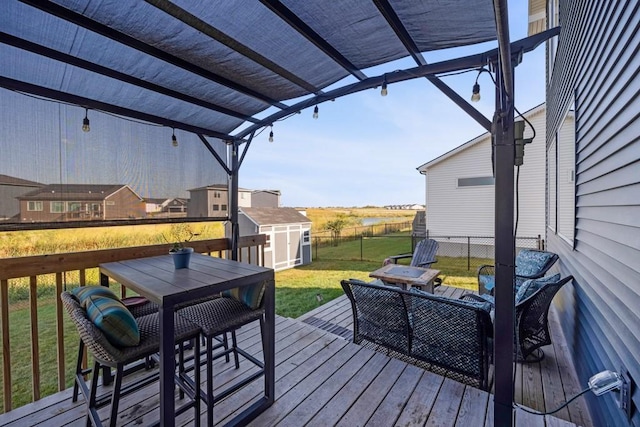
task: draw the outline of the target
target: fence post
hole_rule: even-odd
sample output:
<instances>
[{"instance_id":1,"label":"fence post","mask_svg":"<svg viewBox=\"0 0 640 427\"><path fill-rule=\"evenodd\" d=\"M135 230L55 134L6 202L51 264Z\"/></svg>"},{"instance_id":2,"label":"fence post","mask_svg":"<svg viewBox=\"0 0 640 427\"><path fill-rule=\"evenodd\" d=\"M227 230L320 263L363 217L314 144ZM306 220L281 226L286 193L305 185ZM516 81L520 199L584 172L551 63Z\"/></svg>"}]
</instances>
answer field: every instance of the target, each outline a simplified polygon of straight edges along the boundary
<instances>
[{"instance_id":1,"label":"fence post","mask_svg":"<svg viewBox=\"0 0 640 427\"><path fill-rule=\"evenodd\" d=\"M363 261L363 239L364 241L362 234L360 237L360 245L361 259L359 260Z\"/></svg>"},{"instance_id":2,"label":"fence post","mask_svg":"<svg viewBox=\"0 0 640 427\"><path fill-rule=\"evenodd\" d=\"M315 242L315 246L316 260L320 259L319 258L318 253L318 242L319 238L317 237L314 238Z\"/></svg>"},{"instance_id":3,"label":"fence post","mask_svg":"<svg viewBox=\"0 0 640 427\"><path fill-rule=\"evenodd\" d=\"M470 243L471 237L469 236L467 236L467 240L468 256L468 271L470 271L470 260L471 256Z\"/></svg>"}]
</instances>

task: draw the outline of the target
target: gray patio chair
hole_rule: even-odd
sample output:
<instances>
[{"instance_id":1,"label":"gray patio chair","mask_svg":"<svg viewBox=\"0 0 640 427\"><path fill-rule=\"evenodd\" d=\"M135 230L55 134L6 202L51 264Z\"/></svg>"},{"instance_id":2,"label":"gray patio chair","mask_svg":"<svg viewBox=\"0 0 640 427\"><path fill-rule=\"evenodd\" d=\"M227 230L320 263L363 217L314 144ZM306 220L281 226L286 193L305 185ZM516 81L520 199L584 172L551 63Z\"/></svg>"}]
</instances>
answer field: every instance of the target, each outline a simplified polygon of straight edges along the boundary
<instances>
[{"instance_id":1,"label":"gray patio chair","mask_svg":"<svg viewBox=\"0 0 640 427\"><path fill-rule=\"evenodd\" d=\"M551 344L551 337L548 327L548 313L552 300L561 287L573 279L573 275L561 279L554 276L547 278L532 279L521 286L535 285L539 283L540 287L532 288L529 293L525 288L516 296L522 298L515 301L515 319L516 323L515 332L515 342L518 361L527 363L541 361L544 357L544 352L540 347ZM493 302L492 296L487 295L464 294L461 299Z\"/></svg>"},{"instance_id":2,"label":"gray patio chair","mask_svg":"<svg viewBox=\"0 0 640 427\"><path fill-rule=\"evenodd\" d=\"M417 243L413 253L402 254L388 257L390 261L396 264L399 259L411 258L410 266L429 268L432 264L437 262L436 255L438 248L438 241L431 239L424 239Z\"/></svg>"},{"instance_id":3,"label":"gray patio chair","mask_svg":"<svg viewBox=\"0 0 640 427\"><path fill-rule=\"evenodd\" d=\"M265 283L249 286L223 292L221 297L197 304L185 307L178 311L179 315L198 325L206 342L206 392L201 392L201 397L207 406L207 423L209 427L214 425L213 417L215 404L261 376L264 375L264 362L238 347L235 331L241 327L255 321L259 321L263 348L263 352L266 353L265 347L266 343L264 332L264 295ZM239 368L239 355L257 366L258 370L238 381L214 395L213 388L213 360L223 356L228 357L230 353L234 354L236 370ZM225 345L225 349L215 354L213 350L220 348L223 344L214 344L214 338L224 334L226 344L226 332L231 332L232 342L230 349ZM196 388L201 386L196 382Z\"/></svg>"},{"instance_id":4,"label":"gray patio chair","mask_svg":"<svg viewBox=\"0 0 640 427\"><path fill-rule=\"evenodd\" d=\"M122 382L128 365L151 356L159 351L160 338L158 313L141 316L135 320L140 334L139 344L120 347L112 344L103 332L90 319L76 297L65 290L60 297L65 310L76 327L82 341L94 359L90 389L86 385L82 372L77 374L75 380L83 394L87 407L87 425L103 426L98 410L103 407L111 404L109 426L115 427L118 420L118 410L120 397L130 394L158 380L160 372L154 371L135 381L123 386ZM199 388L189 388L190 379L186 377L181 351L180 354L179 372L175 383L190 396L190 401L176 410L176 414L180 414L194 407L196 425L199 425L200 401ZM175 338L178 343L191 340L195 343L194 357L199 365L199 327L177 315L175 315ZM115 375L112 393L108 393L98 396L97 392L100 370L104 367L115 368ZM199 382L199 369L194 372L195 382Z\"/></svg>"},{"instance_id":5,"label":"gray patio chair","mask_svg":"<svg viewBox=\"0 0 640 427\"><path fill-rule=\"evenodd\" d=\"M515 262L515 281L516 291L526 280L543 277L559 258L557 254L545 251L530 249L522 249L516 257ZM493 289L495 285L495 267L492 265L481 265L478 269L478 274L477 272L479 291L480 294L493 294Z\"/></svg>"}]
</instances>

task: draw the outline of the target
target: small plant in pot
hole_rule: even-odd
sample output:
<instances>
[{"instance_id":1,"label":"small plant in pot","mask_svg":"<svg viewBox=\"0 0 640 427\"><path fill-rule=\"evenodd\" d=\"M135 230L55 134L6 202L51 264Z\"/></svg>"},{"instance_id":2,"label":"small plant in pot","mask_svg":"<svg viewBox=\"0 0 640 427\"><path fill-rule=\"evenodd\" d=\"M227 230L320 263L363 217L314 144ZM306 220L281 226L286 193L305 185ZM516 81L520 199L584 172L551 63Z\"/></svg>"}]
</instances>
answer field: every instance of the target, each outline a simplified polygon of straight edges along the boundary
<instances>
[{"instance_id":1,"label":"small plant in pot","mask_svg":"<svg viewBox=\"0 0 640 427\"><path fill-rule=\"evenodd\" d=\"M192 247L187 247L183 244L189 241L198 234L192 232L188 224L176 224L172 226L171 233L175 240L169 251L173 258L174 264L176 269L188 268L191 256L194 250Z\"/></svg>"}]
</instances>

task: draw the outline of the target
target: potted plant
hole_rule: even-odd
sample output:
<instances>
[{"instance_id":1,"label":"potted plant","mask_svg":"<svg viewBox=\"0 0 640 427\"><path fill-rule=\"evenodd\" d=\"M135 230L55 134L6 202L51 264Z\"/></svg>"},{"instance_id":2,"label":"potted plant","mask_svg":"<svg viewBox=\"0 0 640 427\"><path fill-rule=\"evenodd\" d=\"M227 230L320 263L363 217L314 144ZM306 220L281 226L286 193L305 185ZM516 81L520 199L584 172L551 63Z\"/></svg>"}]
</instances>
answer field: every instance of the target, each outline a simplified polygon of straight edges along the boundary
<instances>
[{"instance_id":1,"label":"potted plant","mask_svg":"<svg viewBox=\"0 0 640 427\"><path fill-rule=\"evenodd\" d=\"M198 234L193 233L188 224L176 224L172 226L171 233L174 238L174 242L169 251L173 259L175 268L176 269L188 268L191 256L194 250L192 247L187 247L183 244L188 242Z\"/></svg>"}]
</instances>

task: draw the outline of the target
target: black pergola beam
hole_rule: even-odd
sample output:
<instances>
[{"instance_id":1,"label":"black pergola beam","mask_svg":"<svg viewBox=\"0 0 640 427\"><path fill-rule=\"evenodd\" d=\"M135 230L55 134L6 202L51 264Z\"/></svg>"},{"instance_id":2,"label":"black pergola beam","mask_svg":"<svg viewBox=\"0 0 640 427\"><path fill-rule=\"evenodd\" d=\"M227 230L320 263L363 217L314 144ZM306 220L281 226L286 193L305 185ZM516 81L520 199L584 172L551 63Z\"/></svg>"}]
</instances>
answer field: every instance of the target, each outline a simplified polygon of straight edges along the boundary
<instances>
[{"instance_id":1,"label":"black pergola beam","mask_svg":"<svg viewBox=\"0 0 640 427\"><path fill-rule=\"evenodd\" d=\"M289 9L278 0L260 0L262 4L269 8L272 12L278 16L292 28L308 40L356 78L362 81L368 77L345 57L334 47L330 44Z\"/></svg>"},{"instance_id":2,"label":"black pergola beam","mask_svg":"<svg viewBox=\"0 0 640 427\"><path fill-rule=\"evenodd\" d=\"M213 130L190 125L180 122L122 107L80 96L36 85L5 77L0 76L0 86L14 91L27 93L50 99L80 106L85 108L104 111L114 114L132 118L139 120L162 125L172 128L181 129L189 132L202 134L221 139L228 140L232 139L231 135L224 134Z\"/></svg>"},{"instance_id":3,"label":"black pergola beam","mask_svg":"<svg viewBox=\"0 0 640 427\"><path fill-rule=\"evenodd\" d=\"M462 57L422 66L415 67L365 79L365 80L341 87L318 96L301 101L284 110L275 113L248 127L236 134L234 138L241 139L260 128L271 125L278 120L309 107L355 93L379 86L385 81L389 83L395 83L432 75L478 68L490 63L496 63L500 54L497 48L483 53ZM559 27L511 43L512 52L530 52L549 38L559 33Z\"/></svg>"},{"instance_id":4,"label":"black pergola beam","mask_svg":"<svg viewBox=\"0 0 640 427\"><path fill-rule=\"evenodd\" d=\"M68 64L127 83L161 94L209 109L230 116L246 121L256 123L259 121L252 117L230 109L185 94L132 76L94 63L14 36L0 31L0 42Z\"/></svg>"},{"instance_id":5,"label":"black pergola beam","mask_svg":"<svg viewBox=\"0 0 640 427\"><path fill-rule=\"evenodd\" d=\"M276 74L298 86L308 92L318 94L323 93L320 89L284 68L230 36L182 8L167 0L144 0L148 3L176 19L244 56Z\"/></svg>"},{"instance_id":6,"label":"black pergola beam","mask_svg":"<svg viewBox=\"0 0 640 427\"><path fill-rule=\"evenodd\" d=\"M232 81L224 77L184 60L109 27L82 15L65 8L52 2L42 2L35 0L19 0L22 2L51 15L72 23L98 34L178 67L229 88L243 94L254 98L275 107L282 109L289 108L286 104Z\"/></svg>"}]
</instances>

